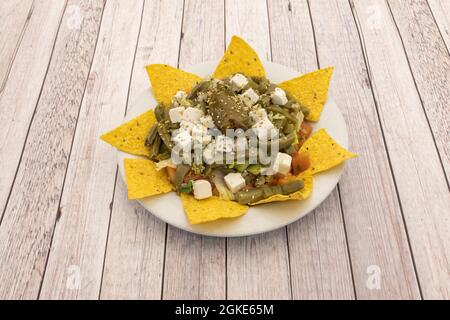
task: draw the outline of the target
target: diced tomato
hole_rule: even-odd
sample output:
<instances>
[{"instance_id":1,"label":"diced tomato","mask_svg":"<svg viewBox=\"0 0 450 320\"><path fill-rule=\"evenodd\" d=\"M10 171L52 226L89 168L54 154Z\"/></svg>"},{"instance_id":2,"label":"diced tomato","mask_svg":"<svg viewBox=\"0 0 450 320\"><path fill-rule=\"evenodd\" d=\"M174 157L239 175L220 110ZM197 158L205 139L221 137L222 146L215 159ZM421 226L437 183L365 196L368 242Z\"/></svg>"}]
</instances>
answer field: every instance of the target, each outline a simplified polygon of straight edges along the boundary
<instances>
[{"instance_id":1,"label":"diced tomato","mask_svg":"<svg viewBox=\"0 0 450 320\"><path fill-rule=\"evenodd\" d=\"M279 181L283 179L286 176L280 173L276 173L273 177L274 178L270 181L269 185L274 186L279 185Z\"/></svg>"},{"instance_id":2,"label":"diced tomato","mask_svg":"<svg viewBox=\"0 0 450 320\"><path fill-rule=\"evenodd\" d=\"M206 179L208 178L202 175L198 174L197 174L191 171L184 177L183 182L185 182L194 181L202 179Z\"/></svg>"},{"instance_id":3,"label":"diced tomato","mask_svg":"<svg viewBox=\"0 0 450 320\"><path fill-rule=\"evenodd\" d=\"M308 123L304 121L305 122L302 122L300 130L297 133L299 142L298 144L298 148L300 148L307 139L308 139L312 132L312 126Z\"/></svg>"},{"instance_id":4,"label":"diced tomato","mask_svg":"<svg viewBox=\"0 0 450 320\"><path fill-rule=\"evenodd\" d=\"M302 172L306 170L310 167L310 160L309 153L305 152L299 152L293 156L292 163L292 169L293 173L295 176Z\"/></svg>"},{"instance_id":5,"label":"diced tomato","mask_svg":"<svg viewBox=\"0 0 450 320\"><path fill-rule=\"evenodd\" d=\"M176 169L172 167L168 167L170 166L166 167L166 169L169 179L173 185L174 184L175 184Z\"/></svg>"},{"instance_id":6,"label":"diced tomato","mask_svg":"<svg viewBox=\"0 0 450 320\"><path fill-rule=\"evenodd\" d=\"M306 140L311 134L313 129L311 125L307 122L303 121L301 125L300 132L301 136L305 138Z\"/></svg>"}]
</instances>

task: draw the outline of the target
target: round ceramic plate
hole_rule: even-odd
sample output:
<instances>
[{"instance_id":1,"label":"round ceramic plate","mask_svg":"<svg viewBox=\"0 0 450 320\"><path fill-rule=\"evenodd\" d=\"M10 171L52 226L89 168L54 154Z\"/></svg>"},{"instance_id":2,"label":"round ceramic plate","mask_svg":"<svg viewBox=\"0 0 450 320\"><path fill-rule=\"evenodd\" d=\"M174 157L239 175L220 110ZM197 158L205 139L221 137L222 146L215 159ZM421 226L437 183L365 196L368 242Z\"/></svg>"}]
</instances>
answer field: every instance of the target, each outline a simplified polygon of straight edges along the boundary
<instances>
[{"instance_id":1,"label":"round ceramic plate","mask_svg":"<svg viewBox=\"0 0 450 320\"><path fill-rule=\"evenodd\" d=\"M140 204L155 216L171 225L191 232L210 236L229 237L251 235L270 231L287 225L301 218L316 208L330 194L337 184L343 171L343 164L332 169L314 176L312 194L308 199L301 201L276 202L257 206L250 207L248 213L240 217L231 219L225 219L198 225L190 225L183 209L180 197L174 192L139 200ZM348 136L344 118L334 102L330 93L319 122L313 124L314 131L323 128L340 144L346 149L348 145ZM156 102L149 88L129 107L125 122L156 106ZM288 80L299 75L297 71L274 63L264 62L267 78L276 83ZM217 64L216 62L209 62L183 69L204 77L212 74ZM123 160L135 156L119 151L118 160L119 169L123 179L125 179Z\"/></svg>"}]
</instances>

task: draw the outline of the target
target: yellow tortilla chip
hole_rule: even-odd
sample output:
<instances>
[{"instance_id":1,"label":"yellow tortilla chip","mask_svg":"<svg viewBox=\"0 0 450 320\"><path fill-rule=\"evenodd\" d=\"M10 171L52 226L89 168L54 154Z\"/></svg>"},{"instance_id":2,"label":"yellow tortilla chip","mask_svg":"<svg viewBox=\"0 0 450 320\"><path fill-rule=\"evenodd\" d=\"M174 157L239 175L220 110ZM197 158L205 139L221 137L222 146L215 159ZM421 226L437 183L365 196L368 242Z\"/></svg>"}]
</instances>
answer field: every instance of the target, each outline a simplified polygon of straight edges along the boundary
<instances>
[{"instance_id":1,"label":"yellow tortilla chip","mask_svg":"<svg viewBox=\"0 0 450 320\"><path fill-rule=\"evenodd\" d=\"M250 205L256 205L273 202L278 202L290 200L304 200L308 198L311 194L313 186L313 180L311 175L307 174L300 174L298 177L299 180L303 180L304 182L304 188L288 195L280 195L282 194L275 195L259 201L252 204Z\"/></svg>"},{"instance_id":2,"label":"yellow tortilla chip","mask_svg":"<svg viewBox=\"0 0 450 320\"><path fill-rule=\"evenodd\" d=\"M307 169L312 175L329 169L336 166L349 159L358 156L348 151L342 147L328 135L325 129L321 129L316 132L304 142L299 152L307 152L310 156L310 169Z\"/></svg>"},{"instance_id":3,"label":"yellow tortilla chip","mask_svg":"<svg viewBox=\"0 0 450 320\"><path fill-rule=\"evenodd\" d=\"M128 193L128 199L138 199L169 192L173 189L172 185L169 181L167 176L164 170L158 171L153 161L145 159L130 159L126 158L124 162L126 177L126 182Z\"/></svg>"},{"instance_id":4,"label":"yellow tortilla chip","mask_svg":"<svg viewBox=\"0 0 450 320\"><path fill-rule=\"evenodd\" d=\"M239 204L238 202L224 200L217 197L213 197L202 200L196 200L193 196L181 193L181 197L184 209L191 224L196 224L214 221L223 218L233 218L238 217L244 214L248 211L248 206Z\"/></svg>"},{"instance_id":5,"label":"yellow tortilla chip","mask_svg":"<svg viewBox=\"0 0 450 320\"><path fill-rule=\"evenodd\" d=\"M334 68L333 66L328 68L319 70L278 84L279 87L288 92L302 105L309 108L310 112L306 119L310 121L318 121L319 119L325 103L327 99L329 84Z\"/></svg>"},{"instance_id":6,"label":"yellow tortilla chip","mask_svg":"<svg viewBox=\"0 0 450 320\"><path fill-rule=\"evenodd\" d=\"M213 78L222 79L236 73L241 73L247 76L257 76L261 77L265 76L265 70L256 52L242 39L236 36L233 36L229 45L224 55L213 73Z\"/></svg>"},{"instance_id":7,"label":"yellow tortilla chip","mask_svg":"<svg viewBox=\"0 0 450 320\"><path fill-rule=\"evenodd\" d=\"M145 139L151 126L156 123L156 118L153 111L150 110L123 124L100 137L104 141L110 144L120 150L134 155L145 156L149 156L150 150L145 145Z\"/></svg>"},{"instance_id":8,"label":"yellow tortilla chip","mask_svg":"<svg viewBox=\"0 0 450 320\"><path fill-rule=\"evenodd\" d=\"M157 101L162 103L166 106L170 104L174 95L180 90L188 93L195 84L202 79L198 76L164 64L154 64L146 66L146 68L152 87L154 95Z\"/></svg>"}]
</instances>

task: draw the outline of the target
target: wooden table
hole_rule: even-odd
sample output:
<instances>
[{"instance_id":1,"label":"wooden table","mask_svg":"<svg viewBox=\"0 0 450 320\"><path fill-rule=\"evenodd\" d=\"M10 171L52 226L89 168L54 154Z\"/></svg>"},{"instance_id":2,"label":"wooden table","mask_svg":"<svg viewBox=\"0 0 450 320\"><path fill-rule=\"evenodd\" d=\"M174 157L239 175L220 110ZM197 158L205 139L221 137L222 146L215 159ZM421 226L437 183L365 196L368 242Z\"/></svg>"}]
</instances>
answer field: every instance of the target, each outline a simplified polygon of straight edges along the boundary
<instances>
[{"instance_id":1,"label":"wooden table","mask_svg":"<svg viewBox=\"0 0 450 320\"><path fill-rule=\"evenodd\" d=\"M450 0L272 0L264 1L222 0L147 0L125 1L1 0L0 10L0 298L43 299L91 299L130 298L167 299L317 299L450 299L450 54ZM256 236L226 239L197 236L169 226L155 218L136 203L127 200L124 183L117 173L116 151L98 139L101 134L122 122L128 106L149 84L143 67L149 63L165 63L180 67L220 58L228 41L234 34L243 36L259 53L262 59L277 62L305 72L332 65L336 67L331 93L343 112L348 126L351 149L361 156L348 164L340 184L320 207L300 221L276 231Z\"/></svg>"}]
</instances>

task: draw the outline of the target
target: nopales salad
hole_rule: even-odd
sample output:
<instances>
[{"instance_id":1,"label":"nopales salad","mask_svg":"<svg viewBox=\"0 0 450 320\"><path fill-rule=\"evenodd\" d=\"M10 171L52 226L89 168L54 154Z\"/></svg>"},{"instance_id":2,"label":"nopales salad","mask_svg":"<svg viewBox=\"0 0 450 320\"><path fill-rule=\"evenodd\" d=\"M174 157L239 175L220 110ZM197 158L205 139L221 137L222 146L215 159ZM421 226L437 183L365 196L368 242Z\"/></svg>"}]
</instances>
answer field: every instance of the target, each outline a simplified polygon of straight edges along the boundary
<instances>
[{"instance_id":1,"label":"nopales salad","mask_svg":"<svg viewBox=\"0 0 450 320\"><path fill-rule=\"evenodd\" d=\"M236 73L221 80L211 78L200 80L189 93L178 91L168 107L160 103L154 110L157 122L150 129L145 140L145 145L150 151L150 159L154 161L158 170L166 170L170 181L179 193L191 194L198 200L216 196L226 200L233 200L243 204L252 204L277 194L287 195L302 189L304 185L303 181L295 178L298 174L308 169L310 165L309 153L298 152L301 146L311 133L312 127L304 120L311 110L301 105L286 91L278 87L264 77L248 77L240 73Z\"/></svg>"}]
</instances>

